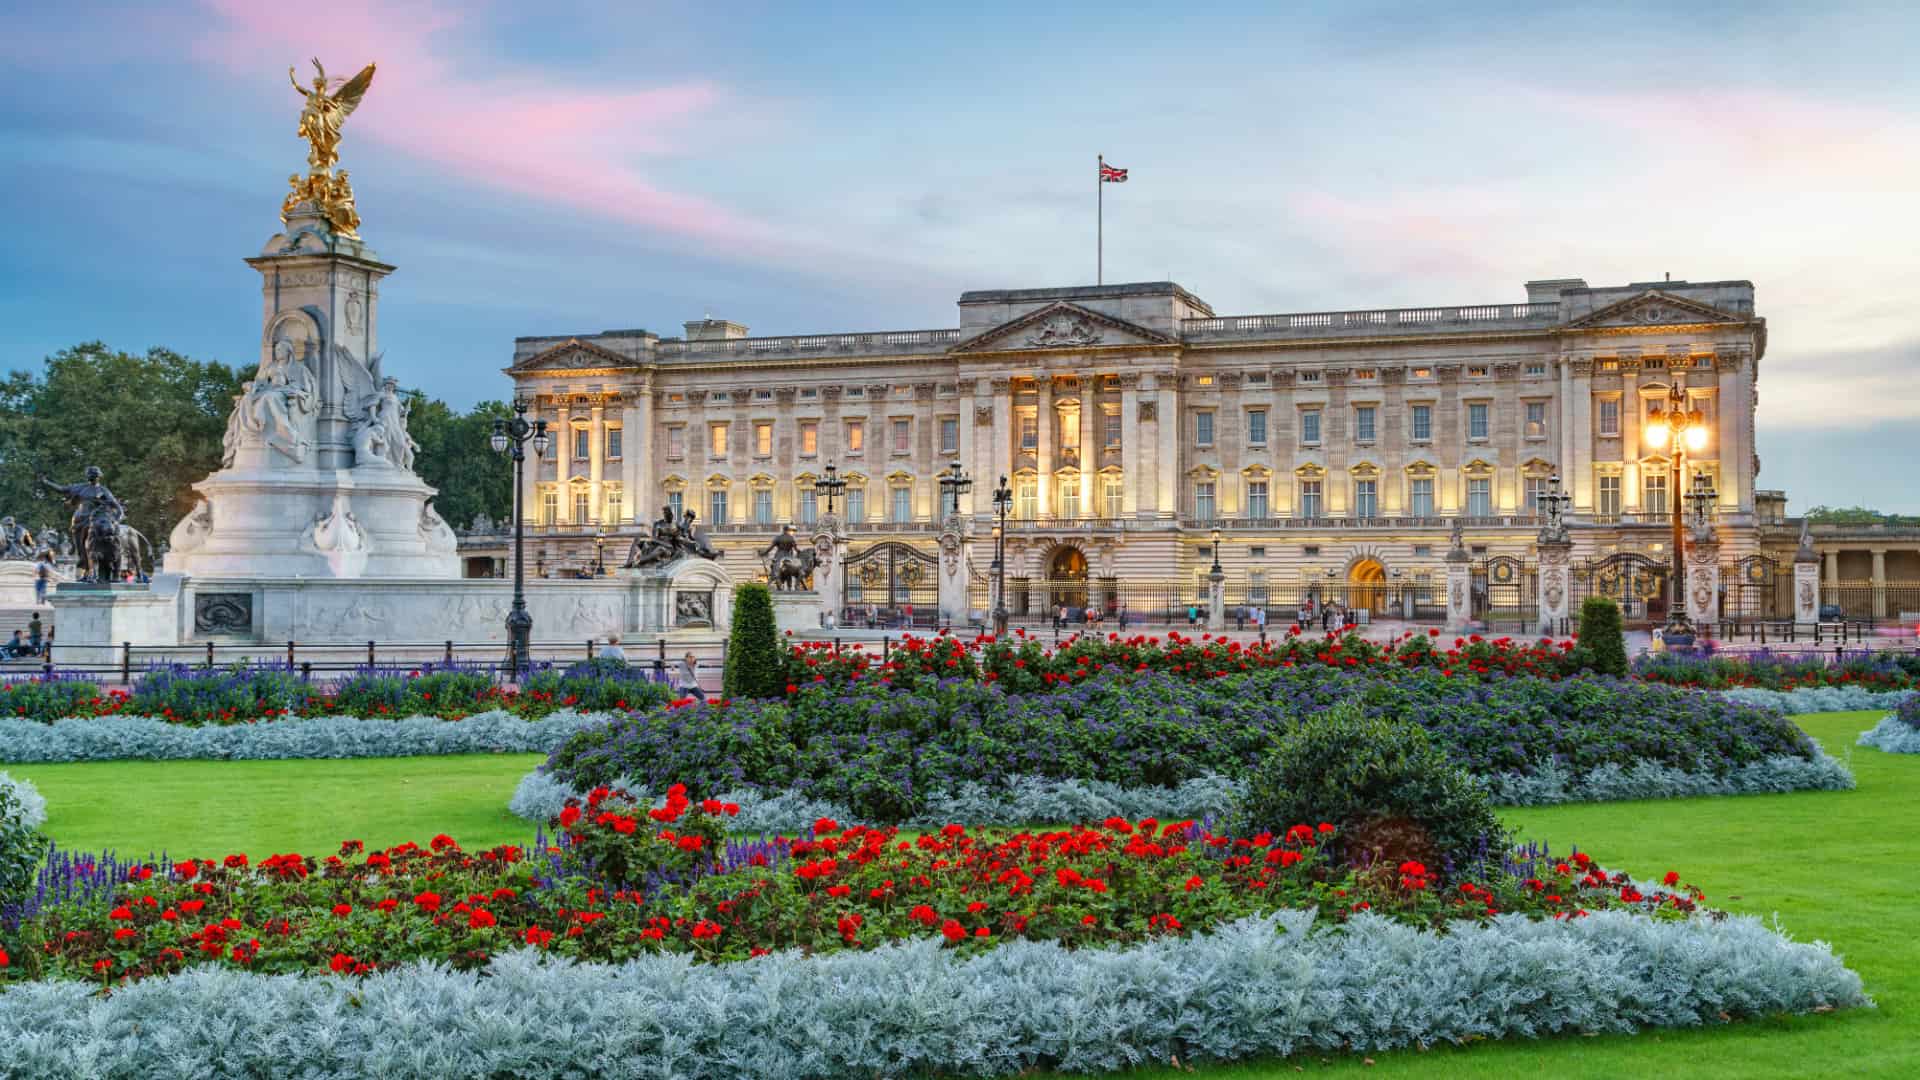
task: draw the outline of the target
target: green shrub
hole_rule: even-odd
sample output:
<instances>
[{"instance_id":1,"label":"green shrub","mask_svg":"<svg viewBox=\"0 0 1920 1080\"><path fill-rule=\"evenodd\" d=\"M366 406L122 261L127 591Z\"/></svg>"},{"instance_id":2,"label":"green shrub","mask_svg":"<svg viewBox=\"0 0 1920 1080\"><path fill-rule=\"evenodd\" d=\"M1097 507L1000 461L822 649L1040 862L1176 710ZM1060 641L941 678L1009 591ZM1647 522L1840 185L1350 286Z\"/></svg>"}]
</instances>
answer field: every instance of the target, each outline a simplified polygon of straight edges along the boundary
<instances>
[{"instance_id":1,"label":"green shrub","mask_svg":"<svg viewBox=\"0 0 1920 1080\"><path fill-rule=\"evenodd\" d=\"M1332 823L1341 833L1344 855L1353 861L1382 860L1394 865L1408 859L1463 868L1505 848L1506 836L1485 788L1430 741L1426 731L1413 723L1364 715L1358 703L1348 702L1310 717L1279 739L1276 749L1251 775L1236 821L1237 835L1283 831L1297 824Z\"/></svg>"},{"instance_id":2,"label":"green shrub","mask_svg":"<svg viewBox=\"0 0 1920 1080\"><path fill-rule=\"evenodd\" d=\"M28 816L26 807L12 783L0 783L0 906L24 899L34 888L38 869L45 860L48 842L35 828Z\"/></svg>"},{"instance_id":3,"label":"green shrub","mask_svg":"<svg viewBox=\"0 0 1920 1080\"><path fill-rule=\"evenodd\" d=\"M731 699L782 697L785 683L783 659L776 635L770 588L762 583L745 583L736 587L733 603L732 625L723 674L723 695Z\"/></svg>"},{"instance_id":4,"label":"green shrub","mask_svg":"<svg viewBox=\"0 0 1920 1080\"><path fill-rule=\"evenodd\" d=\"M1628 674L1628 664L1619 608L1611 598L1593 595L1584 601L1581 608L1578 630L1579 644L1575 652L1581 666L1599 673L1623 677Z\"/></svg>"}]
</instances>

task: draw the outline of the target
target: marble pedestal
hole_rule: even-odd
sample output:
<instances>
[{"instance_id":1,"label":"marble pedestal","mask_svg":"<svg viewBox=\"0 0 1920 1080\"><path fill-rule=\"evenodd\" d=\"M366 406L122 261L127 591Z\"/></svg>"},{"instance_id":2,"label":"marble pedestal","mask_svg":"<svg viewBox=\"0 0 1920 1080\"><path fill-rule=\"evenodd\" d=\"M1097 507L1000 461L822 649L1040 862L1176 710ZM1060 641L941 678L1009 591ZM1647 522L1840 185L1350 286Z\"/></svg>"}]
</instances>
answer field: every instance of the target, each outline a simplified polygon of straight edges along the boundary
<instances>
[{"instance_id":1,"label":"marble pedestal","mask_svg":"<svg viewBox=\"0 0 1920 1080\"><path fill-rule=\"evenodd\" d=\"M812 590L790 591L774 591L772 595L776 632L783 634L791 633L795 639L818 637L823 628L823 606L819 594Z\"/></svg>"},{"instance_id":2,"label":"marble pedestal","mask_svg":"<svg viewBox=\"0 0 1920 1080\"><path fill-rule=\"evenodd\" d=\"M1688 618L1694 626L1698 637L1703 639L1711 636L1718 622L1718 599L1720 582L1719 547L1717 542L1702 540L1690 542L1687 556L1685 606Z\"/></svg>"},{"instance_id":3,"label":"marble pedestal","mask_svg":"<svg viewBox=\"0 0 1920 1080\"><path fill-rule=\"evenodd\" d=\"M1803 626L1819 622L1820 584L1820 564L1817 558L1810 560L1796 560L1793 567L1793 588L1794 622Z\"/></svg>"},{"instance_id":4,"label":"marble pedestal","mask_svg":"<svg viewBox=\"0 0 1920 1080\"><path fill-rule=\"evenodd\" d=\"M1571 541L1540 540L1537 545L1539 563L1538 634L1546 636L1570 632Z\"/></svg>"},{"instance_id":5,"label":"marble pedestal","mask_svg":"<svg viewBox=\"0 0 1920 1080\"><path fill-rule=\"evenodd\" d=\"M1471 596L1471 566L1461 551L1462 558L1455 560L1449 555L1446 566L1446 594L1447 612L1445 629L1450 632L1460 632L1470 628L1472 619Z\"/></svg>"},{"instance_id":6,"label":"marble pedestal","mask_svg":"<svg viewBox=\"0 0 1920 1080\"><path fill-rule=\"evenodd\" d=\"M39 563L26 560L0 561L0 609L14 609L35 607L34 584ZM56 568L53 579L54 584L71 580L69 575Z\"/></svg>"},{"instance_id":7,"label":"marble pedestal","mask_svg":"<svg viewBox=\"0 0 1920 1080\"><path fill-rule=\"evenodd\" d=\"M1220 631L1225 629L1224 574L1209 574L1209 594L1207 624L1210 631Z\"/></svg>"}]
</instances>

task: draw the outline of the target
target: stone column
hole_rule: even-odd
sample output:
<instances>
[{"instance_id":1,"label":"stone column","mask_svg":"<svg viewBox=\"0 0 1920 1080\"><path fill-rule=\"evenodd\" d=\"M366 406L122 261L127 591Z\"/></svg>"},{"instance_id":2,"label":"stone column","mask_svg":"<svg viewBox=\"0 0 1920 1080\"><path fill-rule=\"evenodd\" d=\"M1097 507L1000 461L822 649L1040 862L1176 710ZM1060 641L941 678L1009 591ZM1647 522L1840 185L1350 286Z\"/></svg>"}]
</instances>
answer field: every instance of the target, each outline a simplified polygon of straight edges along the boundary
<instances>
[{"instance_id":1,"label":"stone column","mask_svg":"<svg viewBox=\"0 0 1920 1080\"><path fill-rule=\"evenodd\" d=\"M1718 388L1715 404L1715 452L1719 467L1719 507L1729 513L1752 508L1751 489L1751 454L1746 429L1751 413L1745 392L1747 385L1742 355L1736 352L1716 357Z\"/></svg>"},{"instance_id":2,"label":"stone column","mask_svg":"<svg viewBox=\"0 0 1920 1080\"><path fill-rule=\"evenodd\" d=\"M1571 555L1573 544L1568 540L1541 539L1537 544L1539 569L1538 624L1537 631L1542 637L1568 633L1571 629L1570 613Z\"/></svg>"},{"instance_id":3,"label":"stone column","mask_svg":"<svg viewBox=\"0 0 1920 1080\"><path fill-rule=\"evenodd\" d=\"M992 512L992 492L997 488L1001 477L1010 477L1012 469L1012 443L1013 401L1010 379L997 377L990 380L992 394L991 475L975 488L985 488L985 502L979 504L988 512Z\"/></svg>"},{"instance_id":4,"label":"stone column","mask_svg":"<svg viewBox=\"0 0 1920 1080\"><path fill-rule=\"evenodd\" d=\"M604 465L605 437L604 404L597 401L591 406L589 432L589 470L588 477L590 485L589 522L599 522L603 516L604 500Z\"/></svg>"},{"instance_id":5,"label":"stone column","mask_svg":"<svg viewBox=\"0 0 1920 1080\"><path fill-rule=\"evenodd\" d=\"M1180 510L1178 499L1181 465L1178 443L1179 427L1177 377L1172 371L1156 374L1155 385L1157 396L1156 422L1157 432L1156 478L1157 484L1156 510L1162 517L1177 518Z\"/></svg>"},{"instance_id":6,"label":"stone column","mask_svg":"<svg viewBox=\"0 0 1920 1080\"><path fill-rule=\"evenodd\" d=\"M1828 549L1824 554L1824 580L1829 587L1839 585L1838 556L1838 549Z\"/></svg>"},{"instance_id":7,"label":"stone column","mask_svg":"<svg viewBox=\"0 0 1920 1080\"><path fill-rule=\"evenodd\" d=\"M1138 420L1138 395L1139 375L1131 373L1121 375L1120 421L1121 425L1121 463L1123 474L1122 499L1122 512L1125 517L1135 517L1139 509L1137 487L1141 480L1140 463L1140 426Z\"/></svg>"},{"instance_id":8,"label":"stone column","mask_svg":"<svg viewBox=\"0 0 1920 1080\"><path fill-rule=\"evenodd\" d=\"M1699 538L1690 543L1686 562L1687 585L1685 599L1687 614L1700 637L1710 637L1718 618L1717 601L1720 581L1719 546L1717 539Z\"/></svg>"},{"instance_id":9,"label":"stone column","mask_svg":"<svg viewBox=\"0 0 1920 1080\"><path fill-rule=\"evenodd\" d=\"M969 516L973 514L982 487L991 488L992 484L981 484L982 472L977 456L978 441L975 431L975 416L972 392L975 384L963 379L959 384L956 402L958 437L957 456L964 469L975 481L974 487L956 508L959 513Z\"/></svg>"},{"instance_id":10,"label":"stone column","mask_svg":"<svg viewBox=\"0 0 1920 1080\"><path fill-rule=\"evenodd\" d=\"M546 459L534 453L530 439L521 452L526 456L521 468L521 483L517 494L523 521L531 526L538 521L539 503L538 495L540 474ZM537 395L532 395L533 400L528 416L529 423L540 418L540 407ZM511 531L512 521L510 517L506 524Z\"/></svg>"},{"instance_id":11,"label":"stone column","mask_svg":"<svg viewBox=\"0 0 1920 1080\"><path fill-rule=\"evenodd\" d=\"M1212 631L1218 632L1224 629L1225 616L1224 593L1224 573L1216 569L1208 574L1209 592L1208 627Z\"/></svg>"},{"instance_id":12,"label":"stone column","mask_svg":"<svg viewBox=\"0 0 1920 1080\"><path fill-rule=\"evenodd\" d=\"M837 515L821 512L814 533L810 538L816 558L816 567L813 574L814 589L826 614L826 629L836 628L844 611L844 568L842 560L844 546Z\"/></svg>"},{"instance_id":13,"label":"stone column","mask_svg":"<svg viewBox=\"0 0 1920 1080\"><path fill-rule=\"evenodd\" d=\"M626 426L623 436L627 478L625 496L629 521L646 522L654 517L659 508L652 505L660 494L655 468L655 441L653 392L650 384L642 383L626 409L625 418Z\"/></svg>"},{"instance_id":14,"label":"stone column","mask_svg":"<svg viewBox=\"0 0 1920 1080\"><path fill-rule=\"evenodd\" d=\"M558 497L557 521L561 523L572 523L572 503L570 486L573 445L573 432L570 422L571 405L563 399L557 406L555 423L551 430L552 446L556 461L556 473L555 480Z\"/></svg>"},{"instance_id":15,"label":"stone column","mask_svg":"<svg viewBox=\"0 0 1920 1080\"><path fill-rule=\"evenodd\" d=\"M947 627L965 626L968 620L967 570L968 558L968 539L961 515L951 514L946 517L944 526L937 542L940 554L938 574L938 602L941 625Z\"/></svg>"},{"instance_id":16,"label":"stone column","mask_svg":"<svg viewBox=\"0 0 1920 1080\"><path fill-rule=\"evenodd\" d=\"M1037 381L1036 405L1037 441L1037 515L1043 518L1050 516L1054 509L1051 490L1053 476L1055 432L1051 377L1043 375Z\"/></svg>"},{"instance_id":17,"label":"stone column","mask_svg":"<svg viewBox=\"0 0 1920 1080\"><path fill-rule=\"evenodd\" d=\"M1094 511L1094 489L1098 476L1099 454L1093 434L1100 412L1097 403L1097 391L1098 373L1086 377L1086 387L1081 395L1078 453L1081 489L1080 495L1079 516L1083 518L1099 517Z\"/></svg>"},{"instance_id":18,"label":"stone column","mask_svg":"<svg viewBox=\"0 0 1920 1080\"><path fill-rule=\"evenodd\" d=\"M1562 463L1563 474L1569 482L1569 489L1574 499L1572 506L1576 513L1591 514L1596 510L1596 483L1593 466L1593 399L1591 377L1592 361L1589 357L1568 361L1571 371L1571 456Z\"/></svg>"},{"instance_id":19,"label":"stone column","mask_svg":"<svg viewBox=\"0 0 1920 1080\"><path fill-rule=\"evenodd\" d=\"M1446 554L1445 560L1447 616L1445 627L1449 632L1460 632L1469 628L1471 621L1471 566L1470 557L1464 547L1455 547Z\"/></svg>"},{"instance_id":20,"label":"stone column","mask_svg":"<svg viewBox=\"0 0 1920 1080\"><path fill-rule=\"evenodd\" d=\"M1887 614L1887 586L1885 562L1886 549L1871 549L1871 612L1875 618L1884 618Z\"/></svg>"}]
</instances>

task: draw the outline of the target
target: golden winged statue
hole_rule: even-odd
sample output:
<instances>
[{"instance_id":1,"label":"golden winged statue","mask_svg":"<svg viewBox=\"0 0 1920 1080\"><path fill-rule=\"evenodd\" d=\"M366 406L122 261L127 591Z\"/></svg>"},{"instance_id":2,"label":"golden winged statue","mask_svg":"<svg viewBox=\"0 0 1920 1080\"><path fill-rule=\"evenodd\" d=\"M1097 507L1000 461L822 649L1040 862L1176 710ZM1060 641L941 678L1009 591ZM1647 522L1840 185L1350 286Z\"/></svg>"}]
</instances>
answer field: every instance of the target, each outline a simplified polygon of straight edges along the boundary
<instances>
[{"instance_id":1,"label":"golden winged statue","mask_svg":"<svg viewBox=\"0 0 1920 1080\"><path fill-rule=\"evenodd\" d=\"M303 203L316 207L327 219L335 235L348 239L357 239L360 220L346 171L334 173L344 120L355 111L370 86L376 67L371 62L356 75L329 90L329 80L319 59L311 60L316 71L310 90L301 85L293 67L289 67L289 78L297 92L306 100L296 133L309 142L309 174L303 178L297 174L290 177L291 191L282 206L281 220L288 221Z\"/></svg>"}]
</instances>

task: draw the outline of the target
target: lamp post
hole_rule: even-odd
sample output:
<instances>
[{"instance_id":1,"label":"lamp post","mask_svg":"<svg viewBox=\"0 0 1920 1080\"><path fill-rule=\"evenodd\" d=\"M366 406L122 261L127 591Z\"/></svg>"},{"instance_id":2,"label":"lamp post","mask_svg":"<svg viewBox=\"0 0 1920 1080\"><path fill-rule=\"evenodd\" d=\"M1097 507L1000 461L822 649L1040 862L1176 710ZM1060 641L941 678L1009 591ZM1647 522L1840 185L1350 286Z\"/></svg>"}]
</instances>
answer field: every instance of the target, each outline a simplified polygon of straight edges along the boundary
<instances>
[{"instance_id":1,"label":"lamp post","mask_svg":"<svg viewBox=\"0 0 1920 1080\"><path fill-rule=\"evenodd\" d=\"M512 406L515 414L511 420L495 419L489 442L494 452L508 455L513 464L514 492L513 506L514 524L514 589L511 609L506 621L510 648L509 661L512 678L517 681L530 660L530 638L533 621L525 603L524 580L524 508L521 501L526 443L531 442L536 456L544 455L549 446L546 419L527 421L525 416L530 404L517 397Z\"/></svg>"},{"instance_id":2,"label":"lamp post","mask_svg":"<svg viewBox=\"0 0 1920 1080\"><path fill-rule=\"evenodd\" d=\"M992 492L992 502L998 518L995 534L996 546L994 562L996 600L992 616L995 639L1003 638L1007 630L1008 615L1005 593L1005 562L1004 553L1007 515L1013 500L1013 493L1008 484L1008 477L1001 475L997 489Z\"/></svg>"},{"instance_id":3,"label":"lamp post","mask_svg":"<svg viewBox=\"0 0 1920 1080\"><path fill-rule=\"evenodd\" d=\"M1562 518L1567 505L1571 503L1572 497L1563 491L1560 477L1556 472L1550 479L1548 492L1537 497L1537 510L1547 516L1546 529L1557 534L1562 529Z\"/></svg>"},{"instance_id":4,"label":"lamp post","mask_svg":"<svg viewBox=\"0 0 1920 1080\"><path fill-rule=\"evenodd\" d=\"M594 577L603 576L605 572L604 567L604 546L606 539L606 533L603 527L596 529L595 536L596 559L594 566Z\"/></svg>"},{"instance_id":5,"label":"lamp post","mask_svg":"<svg viewBox=\"0 0 1920 1080\"><path fill-rule=\"evenodd\" d=\"M1707 420L1700 410L1688 407L1684 391L1677 384L1669 389L1668 407L1664 413L1656 411L1650 417L1642 437L1650 448L1670 451L1669 493L1672 518L1672 563L1668 602L1669 610L1663 634L1666 642L1687 645L1693 642L1694 629L1684 610L1684 549L1681 480L1684 474L1683 460L1687 451L1704 449L1708 438Z\"/></svg>"},{"instance_id":6,"label":"lamp post","mask_svg":"<svg viewBox=\"0 0 1920 1080\"><path fill-rule=\"evenodd\" d=\"M964 474L961 463L956 460L950 464L949 468L939 476L939 483L943 496L943 503L950 503L949 513L956 515L959 513L961 496L970 492L973 483L972 479Z\"/></svg>"},{"instance_id":7,"label":"lamp post","mask_svg":"<svg viewBox=\"0 0 1920 1080\"><path fill-rule=\"evenodd\" d=\"M847 485L846 481L837 476L837 467L830 462L825 468L823 477L815 482L815 494L827 500L827 515L831 518L835 511L836 500L844 491Z\"/></svg>"}]
</instances>

